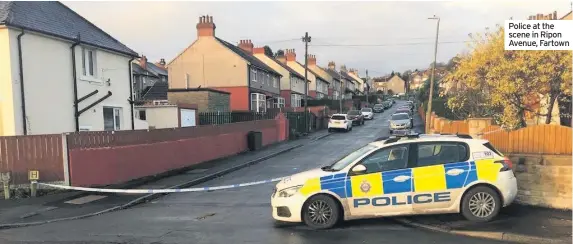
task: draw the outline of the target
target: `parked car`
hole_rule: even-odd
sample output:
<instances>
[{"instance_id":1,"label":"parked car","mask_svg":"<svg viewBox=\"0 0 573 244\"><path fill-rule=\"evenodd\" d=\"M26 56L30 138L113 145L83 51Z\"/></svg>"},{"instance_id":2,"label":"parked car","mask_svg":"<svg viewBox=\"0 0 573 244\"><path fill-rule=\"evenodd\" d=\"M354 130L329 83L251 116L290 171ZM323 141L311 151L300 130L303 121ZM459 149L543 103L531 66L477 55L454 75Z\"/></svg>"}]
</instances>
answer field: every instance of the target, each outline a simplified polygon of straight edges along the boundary
<instances>
[{"instance_id":1,"label":"parked car","mask_svg":"<svg viewBox=\"0 0 573 244\"><path fill-rule=\"evenodd\" d=\"M352 120L352 124L361 125L362 125L365 123L364 118L360 110L350 110L347 114L350 120Z\"/></svg>"},{"instance_id":2,"label":"parked car","mask_svg":"<svg viewBox=\"0 0 573 244\"><path fill-rule=\"evenodd\" d=\"M390 122L389 126L390 132L391 133L396 130L412 129L413 127L412 121L410 115L407 113L396 113L394 114L393 114L389 122Z\"/></svg>"},{"instance_id":3,"label":"parked car","mask_svg":"<svg viewBox=\"0 0 573 244\"><path fill-rule=\"evenodd\" d=\"M377 217L385 217L402 215L459 213L472 222L487 222L496 218L501 208L508 206L515 200L518 191L517 181L512 169L514 165L509 159L499 152L486 140L454 135L410 135L406 137L382 138L369 144L328 165L289 176L277 183L272 192L271 199L272 215L274 220L298 223L302 222L314 229L329 229L344 220Z\"/></svg>"},{"instance_id":4,"label":"parked car","mask_svg":"<svg viewBox=\"0 0 573 244\"><path fill-rule=\"evenodd\" d=\"M374 115L373 110L372 108L362 108L361 111L361 113L364 117L364 119L369 120L370 120L374 119Z\"/></svg>"},{"instance_id":5,"label":"parked car","mask_svg":"<svg viewBox=\"0 0 573 244\"><path fill-rule=\"evenodd\" d=\"M375 104L373 107L374 114L375 113L382 113L385 109L385 107L386 109L385 104Z\"/></svg>"},{"instance_id":6,"label":"parked car","mask_svg":"<svg viewBox=\"0 0 573 244\"><path fill-rule=\"evenodd\" d=\"M411 110L407 107L400 107L402 108L398 108L395 112L396 113L407 113L409 115L411 123L413 124L413 114L412 110Z\"/></svg>"},{"instance_id":7,"label":"parked car","mask_svg":"<svg viewBox=\"0 0 573 244\"><path fill-rule=\"evenodd\" d=\"M387 100L383 102L385 109L391 108L392 106L392 102L389 100Z\"/></svg>"},{"instance_id":8,"label":"parked car","mask_svg":"<svg viewBox=\"0 0 573 244\"><path fill-rule=\"evenodd\" d=\"M352 121L348 116L347 114L333 114L330 118L329 122L328 123L328 131L331 132L335 130L342 130L346 132L351 131L352 129Z\"/></svg>"}]
</instances>

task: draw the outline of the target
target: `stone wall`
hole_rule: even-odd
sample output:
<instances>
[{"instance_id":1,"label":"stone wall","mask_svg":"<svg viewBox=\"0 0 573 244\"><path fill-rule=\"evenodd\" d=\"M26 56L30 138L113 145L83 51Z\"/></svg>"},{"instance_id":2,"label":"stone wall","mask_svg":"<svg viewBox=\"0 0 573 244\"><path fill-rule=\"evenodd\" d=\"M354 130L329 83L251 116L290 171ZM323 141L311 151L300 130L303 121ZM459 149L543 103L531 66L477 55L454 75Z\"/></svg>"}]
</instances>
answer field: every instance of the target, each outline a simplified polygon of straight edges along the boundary
<instances>
[{"instance_id":1,"label":"stone wall","mask_svg":"<svg viewBox=\"0 0 573 244\"><path fill-rule=\"evenodd\" d=\"M209 95L208 111L213 112L219 111L220 112L226 112L230 111L230 98L229 94L210 92Z\"/></svg>"},{"instance_id":2,"label":"stone wall","mask_svg":"<svg viewBox=\"0 0 573 244\"><path fill-rule=\"evenodd\" d=\"M565 156L557 155L540 155L518 154L508 155L514 165L514 172L517 178L518 184L518 195L516 201L521 204L562 209L572 209L572 157L569 155Z\"/></svg>"}]
</instances>

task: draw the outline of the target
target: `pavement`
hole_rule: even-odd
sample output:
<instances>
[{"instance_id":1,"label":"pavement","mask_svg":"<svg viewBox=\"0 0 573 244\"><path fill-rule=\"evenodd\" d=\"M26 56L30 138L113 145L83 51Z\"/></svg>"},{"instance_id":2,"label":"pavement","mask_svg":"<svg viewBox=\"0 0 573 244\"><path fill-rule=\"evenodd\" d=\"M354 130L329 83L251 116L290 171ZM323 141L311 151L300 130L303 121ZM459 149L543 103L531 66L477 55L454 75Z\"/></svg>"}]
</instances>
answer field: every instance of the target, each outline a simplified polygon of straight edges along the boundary
<instances>
[{"instance_id":1,"label":"pavement","mask_svg":"<svg viewBox=\"0 0 573 244\"><path fill-rule=\"evenodd\" d=\"M384 218L349 221L337 228L323 231L314 231L301 224L277 225L271 216L270 197L274 184L267 184L209 192L176 193L154 198L147 202L124 209L86 218L25 227L0 230L0 243L84 243L89 244L112 243L152 243L157 244L180 243L291 243L295 244L318 243L387 243L391 244L428 243L450 244L507 243L507 241L479 238L411 227L393 218ZM388 135L388 118L400 102L389 111L376 115L375 119L346 133L333 133L321 140L309 140L301 146L248 167L245 167L197 185L197 187L226 185L262 180L284 176L329 164L349 153L380 137ZM415 118L415 130L420 131L423 126L419 118Z\"/></svg>"},{"instance_id":2,"label":"pavement","mask_svg":"<svg viewBox=\"0 0 573 244\"><path fill-rule=\"evenodd\" d=\"M27 198L7 200L0 200L0 229L20 227L83 218L118 210L133 206L150 200L162 194L131 195L125 194L101 193L94 194L70 191L34 198ZM293 149L326 137L330 135L325 129L296 140L284 142L269 146L258 151L242 153L238 155L204 163L190 167L180 174L157 177L152 179L135 180L129 183L111 187L125 189L156 189L188 187L252 165Z\"/></svg>"}]
</instances>

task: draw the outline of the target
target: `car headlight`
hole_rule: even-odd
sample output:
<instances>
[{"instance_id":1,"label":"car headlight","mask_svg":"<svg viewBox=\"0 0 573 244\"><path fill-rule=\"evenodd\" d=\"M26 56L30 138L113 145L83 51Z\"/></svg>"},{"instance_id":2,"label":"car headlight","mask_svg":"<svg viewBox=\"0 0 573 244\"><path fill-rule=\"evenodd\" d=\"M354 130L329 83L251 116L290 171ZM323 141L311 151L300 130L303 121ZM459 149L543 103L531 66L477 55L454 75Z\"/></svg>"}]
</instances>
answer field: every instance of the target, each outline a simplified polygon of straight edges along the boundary
<instances>
[{"instance_id":1,"label":"car headlight","mask_svg":"<svg viewBox=\"0 0 573 244\"><path fill-rule=\"evenodd\" d=\"M285 198L290 197L294 195L299 191L302 186L303 185L299 185L299 186L290 187L279 191L278 196L278 197L282 197Z\"/></svg>"}]
</instances>

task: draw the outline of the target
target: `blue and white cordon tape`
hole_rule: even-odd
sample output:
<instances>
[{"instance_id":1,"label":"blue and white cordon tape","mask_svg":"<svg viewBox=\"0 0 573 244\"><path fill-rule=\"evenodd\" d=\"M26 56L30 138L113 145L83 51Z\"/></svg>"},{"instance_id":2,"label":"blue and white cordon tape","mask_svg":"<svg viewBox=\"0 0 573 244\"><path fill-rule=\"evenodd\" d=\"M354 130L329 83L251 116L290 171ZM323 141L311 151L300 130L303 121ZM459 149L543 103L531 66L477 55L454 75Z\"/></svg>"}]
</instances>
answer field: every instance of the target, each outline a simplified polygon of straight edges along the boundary
<instances>
[{"instance_id":1,"label":"blue and white cordon tape","mask_svg":"<svg viewBox=\"0 0 573 244\"><path fill-rule=\"evenodd\" d=\"M288 177L281 177L267 180L245 183L229 185L222 186L206 187L191 188L173 189L115 189L99 188L79 187L60 185L44 183L35 183L38 185L61 189L82 191L91 192L112 193L135 194L165 193L171 193L194 192L212 191L219 190L237 188L256 185L265 184L282 180Z\"/></svg>"}]
</instances>

